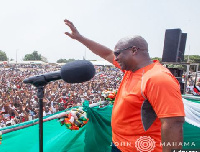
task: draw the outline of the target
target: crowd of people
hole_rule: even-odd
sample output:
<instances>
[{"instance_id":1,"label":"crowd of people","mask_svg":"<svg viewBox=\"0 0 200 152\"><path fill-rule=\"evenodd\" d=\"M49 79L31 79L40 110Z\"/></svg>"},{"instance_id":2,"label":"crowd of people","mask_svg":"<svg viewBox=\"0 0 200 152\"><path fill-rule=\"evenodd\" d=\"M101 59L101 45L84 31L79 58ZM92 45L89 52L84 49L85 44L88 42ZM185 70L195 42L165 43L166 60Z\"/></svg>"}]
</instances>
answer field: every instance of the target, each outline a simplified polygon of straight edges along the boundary
<instances>
[{"instance_id":1,"label":"crowd of people","mask_svg":"<svg viewBox=\"0 0 200 152\"><path fill-rule=\"evenodd\" d=\"M195 76L191 75L193 76L189 75L188 78L187 86L186 91L188 94L198 95L199 97L199 93L196 92L195 93L194 88L197 88L198 92L200 92L200 79L198 76L195 84Z\"/></svg>"},{"instance_id":2,"label":"crowd of people","mask_svg":"<svg viewBox=\"0 0 200 152\"><path fill-rule=\"evenodd\" d=\"M39 114L39 107L37 95L37 88L30 84L24 84L23 80L31 76L38 75L54 71L60 70L61 66L57 65L51 65L19 64L15 64L9 65L0 65L0 78L1 82L0 87L0 128L20 123L38 118ZM101 93L106 90L117 90L121 81L123 74L120 70L112 66L95 66L96 72L94 78L89 81L83 83L79 83L71 84L67 83L62 80L55 81L48 83L45 87L45 91L43 101L43 117L66 109L75 106L81 106L84 101L86 100L92 103L101 101L105 100L105 96ZM195 85L189 83L188 87ZM190 89L186 92L190 94Z\"/></svg>"},{"instance_id":3,"label":"crowd of people","mask_svg":"<svg viewBox=\"0 0 200 152\"><path fill-rule=\"evenodd\" d=\"M23 80L31 76L38 75L54 71L60 70L60 66L56 65L25 65L16 64L12 65L1 65L0 69L0 82L1 80L0 89L0 128L13 125L20 123L38 118L39 112L39 107L37 93L37 88L30 84L23 83ZM106 90L115 90L119 87L123 74L120 70L111 66L95 66L96 72L95 76L89 81L82 83L67 83L62 80L54 81L48 83L45 87L43 102L43 117L66 109L75 106L81 106L84 101L86 100L92 103L105 100L105 96L101 93Z\"/></svg>"}]
</instances>

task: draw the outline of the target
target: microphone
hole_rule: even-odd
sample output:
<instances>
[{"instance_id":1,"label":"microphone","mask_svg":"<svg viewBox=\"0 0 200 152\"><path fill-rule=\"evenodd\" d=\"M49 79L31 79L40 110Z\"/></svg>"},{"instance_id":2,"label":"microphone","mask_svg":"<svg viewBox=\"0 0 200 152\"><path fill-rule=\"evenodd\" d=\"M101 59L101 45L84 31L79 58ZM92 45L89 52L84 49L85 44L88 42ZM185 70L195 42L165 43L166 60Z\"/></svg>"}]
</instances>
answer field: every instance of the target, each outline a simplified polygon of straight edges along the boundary
<instances>
[{"instance_id":1,"label":"microphone","mask_svg":"<svg viewBox=\"0 0 200 152\"><path fill-rule=\"evenodd\" d=\"M45 73L47 74L33 76L25 79L24 80L23 82L25 83L29 83L34 85L36 86L40 85L42 86L48 83L48 82L61 79L61 71L54 71L56 72Z\"/></svg>"},{"instance_id":2,"label":"microphone","mask_svg":"<svg viewBox=\"0 0 200 152\"><path fill-rule=\"evenodd\" d=\"M88 81L94 77L95 73L95 69L92 63L86 60L78 60L76 61L70 62L65 65L61 67L61 77L65 82L70 83L81 83L87 81Z\"/></svg>"},{"instance_id":3,"label":"microphone","mask_svg":"<svg viewBox=\"0 0 200 152\"><path fill-rule=\"evenodd\" d=\"M81 83L87 81L88 81L94 77L95 73L95 69L93 65L90 61L84 60L76 60L78 61L73 61L68 63L61 67L61 71L57 71L40 75L34 76L27 78L22 82L27 83L28 83L32 84L37 87L46 85L48 82L57 80L62 79L66 82L69 83Z\"/></svg>"}]
</instances>

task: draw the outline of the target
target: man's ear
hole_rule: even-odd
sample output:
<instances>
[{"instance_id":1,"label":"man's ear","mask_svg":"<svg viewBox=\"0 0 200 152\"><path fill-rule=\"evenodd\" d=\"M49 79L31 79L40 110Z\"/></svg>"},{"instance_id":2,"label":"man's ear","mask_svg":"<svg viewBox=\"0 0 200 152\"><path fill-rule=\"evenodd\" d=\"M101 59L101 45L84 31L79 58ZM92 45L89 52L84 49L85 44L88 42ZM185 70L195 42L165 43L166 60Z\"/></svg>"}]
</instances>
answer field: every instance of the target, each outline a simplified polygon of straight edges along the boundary
<instances>
[{"instance_id":1,"label":"man's ear","mask_svg":"<svg viewBox=\"0 0 200 152\"><path fill-rule=\"evenodd\" d=\"M131 50L133 55L136 55L137 53L137 48L133 47L135 48L131 48L133 49Z\"/></svg>"}]
</instances>

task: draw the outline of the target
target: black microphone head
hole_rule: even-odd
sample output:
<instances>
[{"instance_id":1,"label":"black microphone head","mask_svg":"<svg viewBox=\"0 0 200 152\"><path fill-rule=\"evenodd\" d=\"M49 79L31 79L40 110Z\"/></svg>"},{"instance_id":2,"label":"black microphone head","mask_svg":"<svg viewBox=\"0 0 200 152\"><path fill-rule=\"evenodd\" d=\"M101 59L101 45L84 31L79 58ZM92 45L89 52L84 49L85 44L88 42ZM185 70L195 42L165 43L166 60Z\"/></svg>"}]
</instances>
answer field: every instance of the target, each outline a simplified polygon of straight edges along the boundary
<instances>
[{"instance_id":1,"label":"black microphone head","mask_svg":"<svg viewBox=\"0 0 200 152\"><path fill-rule=\"evenodd\" d=\"M61 67L61 77L65 82L70 83L81 83L87 81L88 81L93 78L95 74L95 70L94 66L90 61L84 60L77 60L68 63Z\"/></svg>"}]
</instances>

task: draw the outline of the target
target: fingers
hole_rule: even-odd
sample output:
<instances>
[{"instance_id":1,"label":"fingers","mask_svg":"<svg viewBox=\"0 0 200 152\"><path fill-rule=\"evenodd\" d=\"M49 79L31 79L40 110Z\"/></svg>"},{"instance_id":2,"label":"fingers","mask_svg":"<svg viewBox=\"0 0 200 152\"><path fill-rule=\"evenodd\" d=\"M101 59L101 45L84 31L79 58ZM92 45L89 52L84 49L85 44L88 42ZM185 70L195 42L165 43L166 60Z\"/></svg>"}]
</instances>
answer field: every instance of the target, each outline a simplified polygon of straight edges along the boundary
<instances>
[{"instance_id":1,"label":"fingers","mask_svg":"<svg viewBox=\"0 0 200 152\"><path fill-rule=\"evenodd\" d=\"M69 32L65 32L65 34L69 36L70 38L71 36L71 34Z\"/></svg>"},{"instance_id":2,"label":"fingers","mask_svg":"<svg viewBox=\"0 0 200 152\"><path fill-rule=\"evenodd\" d=\"M72 28L76 28L75 27L72 22L68 21L70 20L65 19L64 21L66 25L68 25L71 29L72 31Z\"/></svg>"},{"instance_id":3,"label":"fingers","mask_svg":"<svg viewBox=\"0 0 200 152\"><path fill-rule=\"evenodd\" d=\"M66 19L64 21L66 25L69 25L74 26L72 22Z\"/></svg>"},{"instance_id":4,"label":"fingers","mask_svg":"<svg viewBox=\"0 0 200 152\"><path fill-rule=\"evenodd\" d=\"M77 30L73 23L70 21L66 19L64 21L67 26L69 26L69 28L70 28L72 32L77 32Z\"/></svg>"},{"instance_id":5,"label":"fingers","mask_svg":"<svg viewBox=\"0 0 200 152\"><path fill-rule=\"evenodd\" d=\"M68 32L65 32L66 35L73 39L77 39L81 36L77 29L76 28L71 21L70 21L66 19L64 21L66 25L70 28L71 32L72 33Z\"/></svg>"},{"instance_id":6,"label":"fingers","mask_svg":"<svg viewBox=\"0 0 200 152\"><path fill-rule=\"evenodd\" d=\"M73 23L66 19L64 21L67 26L69 26L72 32L74 31L74 27ZM66 35L72 38L72 34L68 32L65 32Z\"/></svg>"}]
</instances>

